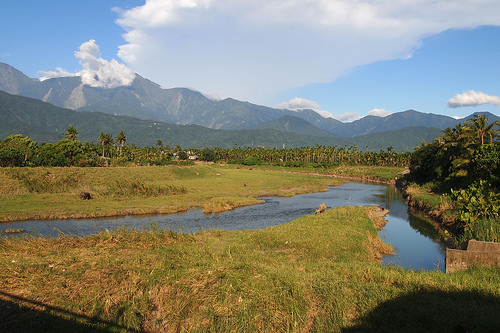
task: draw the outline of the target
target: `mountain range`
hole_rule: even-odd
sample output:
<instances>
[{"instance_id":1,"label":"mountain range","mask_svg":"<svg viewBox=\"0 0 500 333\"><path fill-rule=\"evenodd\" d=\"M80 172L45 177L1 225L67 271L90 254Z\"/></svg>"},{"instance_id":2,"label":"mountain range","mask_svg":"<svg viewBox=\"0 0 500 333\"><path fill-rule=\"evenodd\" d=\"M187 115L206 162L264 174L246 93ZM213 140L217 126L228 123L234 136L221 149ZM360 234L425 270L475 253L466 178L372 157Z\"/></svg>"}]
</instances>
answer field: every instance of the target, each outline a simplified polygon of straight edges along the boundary
<instances>
[{"instance_id":1,"label":"mountain range","mask_svg":"<svg viewBox=\"0 0 500 333\"><path fill-rule=\"evenodd\" d=\"M392 114L386 117L368 116L350 123L344 123L332 118L325 118L313 110L291 110L271 108L229 98L217 101L208 98L199 92L184 88L165 89L137 74L131 85L114 88L97 88L83 85L79 77L68 77L54 78L42 81L30 78L10 65L0 63L0 90L7 93L0 95L0 104L2 115L1 137L15 129L30 128L31 133L37 133L35 139L43 141L54 141L56 132L59 137L70 122L80 130L83 139L95 139L97 130L117 132L126 129L131 134L137 132L136 145L154 144L159 139L167 143L172 134L167 131L177 131L173 137L194 148L198 145L217 146L252 145L280 147L284 144L288 146L327 145L351 145L355 142L367 142L356 144L362 147L369 146L369 150L378 150L377 142L382 142L401 150L411 150L422 141L432 141L445 127L453 127L458 121L451 117L409 110ZM44 114L47 123L52 116L63 121L54 127L41 125L44 121L27 123L27 113L22 125L14 114L18 112L27 112L26 108L32 111L31 118L38 119L38 115ZM14 94L31 98L16 101ZM491 122L500 119L492 114L487 114ZM406 137L404 145L396 142ZM46 113L34 110L44 109ZM6 128L7 121L12 125ZM123 128L116 128L120 123ZM86 126L85 119L90 123ZM12 107L17 103L17 109ZM10 112L7 118L7 108Z\"/></svg>"}]
</instances>

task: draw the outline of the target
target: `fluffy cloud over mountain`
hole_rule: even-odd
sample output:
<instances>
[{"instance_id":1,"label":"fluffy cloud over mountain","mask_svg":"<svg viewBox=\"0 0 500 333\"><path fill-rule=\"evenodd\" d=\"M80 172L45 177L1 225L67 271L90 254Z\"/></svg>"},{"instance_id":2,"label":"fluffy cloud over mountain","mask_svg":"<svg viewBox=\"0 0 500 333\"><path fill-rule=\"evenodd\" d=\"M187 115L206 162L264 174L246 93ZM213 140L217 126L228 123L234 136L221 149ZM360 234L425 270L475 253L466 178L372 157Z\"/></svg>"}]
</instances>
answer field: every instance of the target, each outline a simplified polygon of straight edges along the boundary
<instances>
[{"instance_id":1,"label":"fluffy cloud over mountain","mask_svg":"<svg viewBox=\"0 0 500 333\"><path fill-rule=\"evenodd\" d=\"M313 110L317 113L326 118L336 118L329 112L324 110L320 110L320 106L317 102L309 100L302 98L296 97L291 100L287 102L284 102L274 106L274 108L282 109L295 110L300 110L309 109Z\"/></svg>"},{"instance_id":2,"label":"fluffy cloud over mountain","mask_svg":"<svg viewBox=\"0 0 500 333\"><path fill-rule=\"evenodd\" d=\"M275 106L275 108L282 109L296 110L299 109L319 109L320 105L316 102L309 100L297 97L287 102L284 102L279 104Z\"/></svg>"},{"instance_id":3,"label":"fluffy cloud over mountain","mask_svg":"<svg viewBox=\"0 0 500 333\"><path fill-rule=\"evenodd\" d=\"M99 47L94 40L90 40L81 44L78 51L75 52L75 57L79 60L82 67L81 71L77 73L71 73L59 68L58 71L41 71L43 78L71 76L80 76L83 84L94 87L109 88L115 88L121 86L127 86L131 84L135 77L135 73L125 65L120 63L114 59L110 61L102 58Z\"/></svg>"},{"instance_id":4,"label":"fluffy cloud over mountain","mask_svg":"<svg viewBox=\"0 0 500 333\"><path fill-rule=\"evenodd\" d=\"M385 117L391 115L393 112L383 109L376 108L371 110L368 113L368 115L383 117Z\"/></svg>"},{"instance_id":5,"label":"fluffy cloud over mountain","mask_svg":"<svg viewBox=\"0 0 500 333\"><path fill-rule=\"evenodd\" d=\"M482 92L474 91L475 90L470 90L463 93L456 95L448 101L448 106L452 108L471 106L476 106L480 105L489 104L497 106L500 106L500 97L488 95Z\"/></svg>"}]
</instances>

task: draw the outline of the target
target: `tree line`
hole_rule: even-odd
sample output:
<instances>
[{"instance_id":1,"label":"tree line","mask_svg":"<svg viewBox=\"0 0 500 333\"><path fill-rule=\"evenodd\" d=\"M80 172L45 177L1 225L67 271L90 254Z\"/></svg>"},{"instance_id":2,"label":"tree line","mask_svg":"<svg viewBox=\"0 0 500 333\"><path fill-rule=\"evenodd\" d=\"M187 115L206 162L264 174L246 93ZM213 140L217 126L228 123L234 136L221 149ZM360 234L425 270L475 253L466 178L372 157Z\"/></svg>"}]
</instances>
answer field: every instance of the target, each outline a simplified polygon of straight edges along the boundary
<instances>
[{"instance_id":1,"label":"tree line","mask_svg":"<svg viewBox=\"0 0 500 333\"><path fill-rule=\"evenodd\" d=\"M500 121L488 123L488 118L482 115L477 115L472 119L468 120L463 124L458 124L453 128L448 128L443 131L441 136L428 144L424 143L413 152L411 158L409 180L429 187L436 192L443 194L443 200L448 200L452 205L459 215L458 219L467 239L475 238L481 240L500 241L500 152L499 131Z\"/></svg>"},{"instance_id":2,"label":"tree line","mask_svg":"<svg viewBox=\"0 0 500 333\"><path fill-rule=\"evenodd\" d=\"M28 137L20 135L10 135L0 143L0 166L58 166L62 167L73 166L97 166L134 164L141 165L163 165L175 163L188 163L194 159L216 162L237 163L248 165L264 164L291 167L327 167L344 164L359 165L394 166L404 167L409 165L411 153L396 153L392 147L376 152L368 152L368 146L364 151L354 145L349 147L338 147L322 146L285 149L268 149L236 146L232 148L207 147L202 149L182 149L179 145L172 147L165 145L159 139L155 146L138 147L128 144L126 134L121 130L115 138L110 132L101 132L96 143L90 142L79 142L78 137L78 130L70 124L66 131L62 134L63 139L56 143L44 143L38 144Z\"/></svg>"}]
</instances>

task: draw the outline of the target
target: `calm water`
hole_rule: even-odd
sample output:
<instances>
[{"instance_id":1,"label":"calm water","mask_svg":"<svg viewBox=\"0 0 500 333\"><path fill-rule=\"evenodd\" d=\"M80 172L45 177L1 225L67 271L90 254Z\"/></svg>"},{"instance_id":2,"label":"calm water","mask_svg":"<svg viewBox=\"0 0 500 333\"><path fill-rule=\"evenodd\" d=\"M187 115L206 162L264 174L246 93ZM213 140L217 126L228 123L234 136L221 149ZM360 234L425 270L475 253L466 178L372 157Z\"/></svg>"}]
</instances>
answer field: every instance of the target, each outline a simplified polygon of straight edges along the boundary
<instances>
[{"instance_id":1,"label":"calm water","mask_svg":"<svg viewBox=\"0 0 500 333\"><path fill-rule=\"evenodd\" d=\"M29 234L56 237L61 233L80 236L97 233L106 230L113 230L121 226L137 229L149 229L153 226L184 232L196 232L201 230L214 228L227 230L258 229L285 223L311 213L322 203L326 203L328 208L361 205L376 205L391 210L386 217L388 223L380 233L381 238L393 246L397 254L383 258L383 264L426 270L444 270L445 245L440 242L438 235L434 228L420 218L408 213L408 209L399 191L390 186L355 183L348 183L341 186L331 187L325 192L297 195L291 198L263 197L264 203L252 206L244 207L218 214L205 214L200 210L193 210L183 213L170 215L140 216L130 216L114 218L37 221L25 221L0 224L0 232L10 229L25 229Z\"/></svg>"}]
</instances>

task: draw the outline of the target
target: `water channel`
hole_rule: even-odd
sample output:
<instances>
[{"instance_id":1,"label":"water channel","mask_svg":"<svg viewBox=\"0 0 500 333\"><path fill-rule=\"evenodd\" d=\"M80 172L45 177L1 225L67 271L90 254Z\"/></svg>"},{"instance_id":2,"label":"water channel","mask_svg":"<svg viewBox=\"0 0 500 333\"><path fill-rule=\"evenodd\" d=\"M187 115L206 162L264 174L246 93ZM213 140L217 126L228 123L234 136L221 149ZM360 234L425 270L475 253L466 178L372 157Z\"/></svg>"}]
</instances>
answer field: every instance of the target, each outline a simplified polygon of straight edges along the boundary
<instances>
[{"instance_id":1,"label":"water channel","mask_svg":"<svg viewBox=\"0 0 500 333\"><path fill-rule=\"evenodd\" d=\"M167 215L143 216L129 216L112 218L27 221L0 223L0 234L4 234L6 229L23 229L29 234L56 238L61 233L82 236L123 227L140 230L149 229L154 225L158 227L181 232L194 232L213 228L231 230L258 229L285 223L311 213L322 203L326 203L328 209L341 206L376 205L391 211L386 217L388 223L379 233L381 238L395 248L395 255L383 257L383 265L393 265L420 270L445 270L445 244L441 242L437 231L430 224L419 217L408 212L408 208L397 189L391 186L356 183L351 182L341 186L329 187L329 191L299 195L290 198L270 197L263 197L264 203L240 208L219 214L205 214L200 210L192 210L182 213Z\"/></svg>"}]
</instances>

